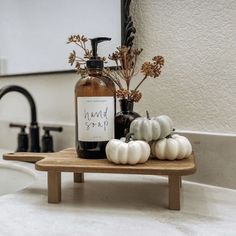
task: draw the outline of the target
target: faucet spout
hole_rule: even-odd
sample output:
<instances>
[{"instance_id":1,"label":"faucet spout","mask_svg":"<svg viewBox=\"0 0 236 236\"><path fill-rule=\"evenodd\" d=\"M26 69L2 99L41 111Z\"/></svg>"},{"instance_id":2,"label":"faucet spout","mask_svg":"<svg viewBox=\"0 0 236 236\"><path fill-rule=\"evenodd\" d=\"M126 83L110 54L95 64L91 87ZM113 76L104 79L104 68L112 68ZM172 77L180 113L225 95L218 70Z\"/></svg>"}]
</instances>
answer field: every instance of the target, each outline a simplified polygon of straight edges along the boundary
<instances>
[{"instance_id":1,"label":"faucet spout","mask_svg":"<svg viewBox=\"0 0 236 236\"><path fill-rule=\"evenodd\" d=\"M25 88L15 85L9 85L11 86L6 86L0 89L0 99L6 94L10 92L18 92L25 96L28 101L30 105L31 115L30 132L30 151L33 152L40 152L39 139L39 129L37 121L37 114L36 105L34 100L32 96Z\"/></svg>"},{"instance_id":2,"label":"faucet spout","mask_svg":"<svg viewBox=\"0 0 236 236\"><path fill-rule=\"evenodd\" d=\"M18 92L24 95L27 99L30 105L31 115L31 124L33 124L37 123L37 114L35 102L32 96L25 88L15 85L9 85L11 86L6 86L0 89L0 99L6 94L10 92Z\"/></svg>"}]
</instances>

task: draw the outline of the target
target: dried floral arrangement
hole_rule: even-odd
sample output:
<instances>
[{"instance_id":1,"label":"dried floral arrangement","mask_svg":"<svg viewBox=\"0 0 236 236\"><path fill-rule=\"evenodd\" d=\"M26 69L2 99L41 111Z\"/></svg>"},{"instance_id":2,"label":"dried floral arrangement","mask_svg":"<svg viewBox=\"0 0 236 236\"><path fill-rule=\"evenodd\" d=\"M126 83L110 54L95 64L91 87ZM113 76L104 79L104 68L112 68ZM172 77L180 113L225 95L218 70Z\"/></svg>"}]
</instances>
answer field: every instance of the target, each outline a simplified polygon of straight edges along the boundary
<instances>
[{"instance_id":1,"label":"dried floral arrangement","mask_svg":"<svg viewBox=\"0 0 236 236\"><path fill-rule=\"evenodd\" d=\"M123 99L128 99L137 102L142 98L142 94L139 90L142 83L148 78L156 78L160 76L162 67L164 66L164 58L161 56L154 56L151 62L144 62L139 70L136 67L138 57L142 51L142 49L136 49L124 46L122 46L117 48L117 51L108 56L108 59L114 62L117 68L113 69L105 68L102 72L116 84L118 88L116 92L117 97ZM79 57L74 50L70 53L69 58L69 62L71 66L75 66L76 71L83 77L87 75L86 62L88 60L92 57L92 51L88 49L87 44L88 38L83 35L71 35L68 39L68 43L72 43L78 46L84 52L83 57ZM140 71L143 75L143 77L136 87L133 89L131 89L131 81ZM102 59L107 63L107 58L103 57ZM125 81L125 87L123 86L121 81Z\"/></svg>"}]
</instances>

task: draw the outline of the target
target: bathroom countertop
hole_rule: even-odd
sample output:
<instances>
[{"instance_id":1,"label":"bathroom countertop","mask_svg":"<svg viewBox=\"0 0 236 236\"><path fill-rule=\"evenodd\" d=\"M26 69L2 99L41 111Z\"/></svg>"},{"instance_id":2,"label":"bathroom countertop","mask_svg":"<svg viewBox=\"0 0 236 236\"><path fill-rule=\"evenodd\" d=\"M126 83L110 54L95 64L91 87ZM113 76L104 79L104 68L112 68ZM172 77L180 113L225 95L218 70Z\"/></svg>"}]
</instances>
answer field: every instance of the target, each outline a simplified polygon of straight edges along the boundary
<instances>
[{"instance_id":1,"label":"bathroom countertop","mask_svg":"<svg viewBox=\"0 0 236 236\"><path fill-rule=\"evenodd\" d=\"M0 235L6 236L35 235L71 235L103 235L133 235L137 236L142 235L225 235L236 235L236 190L222 188L183 181L182 207L180 211L172 211L167 209L168 205L168 194L167 179L163 177L153 176L128 175L106 174L85 174L85 183L73 183L73 177L71 173L66 173L62 174L62 202L58 204L47 204L47 176L45 172L39 172L35 170L33 164L18 162L13 163L25 166L35 171L38 177L35 183L27 188L16 193L5 195L0 197L0 205L1 209L0 220ZM7 162L1 159L0 161Z\"/></svg>"}]
</instances>

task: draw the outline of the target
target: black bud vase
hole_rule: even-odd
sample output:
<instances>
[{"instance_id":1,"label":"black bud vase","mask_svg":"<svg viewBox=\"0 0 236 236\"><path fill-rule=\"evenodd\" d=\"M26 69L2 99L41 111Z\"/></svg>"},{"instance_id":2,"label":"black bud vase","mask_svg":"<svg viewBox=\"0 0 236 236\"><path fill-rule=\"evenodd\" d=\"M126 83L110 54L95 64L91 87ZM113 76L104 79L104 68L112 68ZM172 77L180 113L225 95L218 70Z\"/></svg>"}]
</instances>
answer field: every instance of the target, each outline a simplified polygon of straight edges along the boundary
<instances>
[{"instance_id":1,"label":"black bud vase","mask_svg":"<svg viewBox=\"0 0 236 236\"><path fill-rule=\"evenodd\" d=\"M131 122L136 118L141 116L137 113L133 111L133 109L134 101L126 99L121 99L120 101L119 99L120 105L120 112L117 113L115 117L115 137L116 139L120 139L121 137L125 137L128 132L129 132L129 129Z\"/></svg>"}]
</instances>

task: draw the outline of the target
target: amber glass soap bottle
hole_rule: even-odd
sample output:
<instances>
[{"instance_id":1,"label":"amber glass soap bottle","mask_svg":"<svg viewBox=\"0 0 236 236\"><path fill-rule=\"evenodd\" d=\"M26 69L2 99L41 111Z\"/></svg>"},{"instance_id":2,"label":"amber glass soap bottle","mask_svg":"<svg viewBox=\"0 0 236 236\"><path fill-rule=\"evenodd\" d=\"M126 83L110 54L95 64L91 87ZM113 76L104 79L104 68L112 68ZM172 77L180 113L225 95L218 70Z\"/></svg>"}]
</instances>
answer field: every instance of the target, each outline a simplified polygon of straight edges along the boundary
<instances>
[{"instance_id":1,"label":"amber glass soap bottle","mask_svg":"<svg viewBox=\"0 0 236 236\"><path fill-rule=\"evenodd\" d=\"M76 149L79 158L96 159L106 158L105 151L105 147L108 141L114 137L114 126L115 104L115 85L110 79L103 75L103 61L97 54L97 44L103 41L109 40L111 39L102 37L91 39L93 55L87 62L86 65L88 72L88 76L79 80L75 87L75 100L76 122Z\"/></svg>"}]
</instances>

